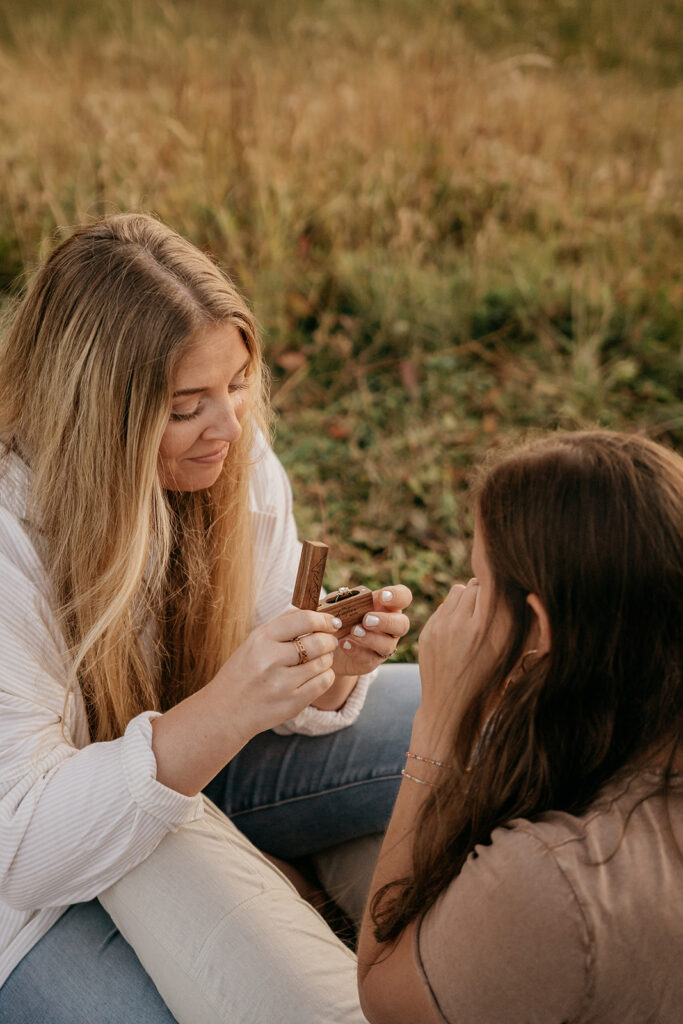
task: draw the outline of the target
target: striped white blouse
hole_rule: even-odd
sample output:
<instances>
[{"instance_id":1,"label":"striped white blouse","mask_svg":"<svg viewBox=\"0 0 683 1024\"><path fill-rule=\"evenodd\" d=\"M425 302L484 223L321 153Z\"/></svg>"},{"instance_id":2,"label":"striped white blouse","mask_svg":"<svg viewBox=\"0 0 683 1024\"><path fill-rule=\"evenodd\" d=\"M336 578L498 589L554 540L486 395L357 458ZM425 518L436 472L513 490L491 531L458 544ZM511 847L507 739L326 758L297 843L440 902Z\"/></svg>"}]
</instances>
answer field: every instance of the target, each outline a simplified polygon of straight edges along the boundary
<instances>
[{"instance_id":1,"label":"striped white blouse","mask_svg":"<svg viewBox=\"0 0 683 1024\"><path fill-rule=\"evenodd\" d=\"M30 473L21 459L10 453L0 464L0 986L16 965L71 903L92 899L150 854L166 833L202 815L201 797L186 797L156 782L156 765L151 745L153 711L134 717L121 738L107 743L90 743L84 707L78 691L71 693L65 725L71 744L63 736L62 719L67 671L66 651L51 609L49 585L37 550L25 522ZM256 581L255 627L289 607L299 556L289 483L278 459L264 441L262 456L254 469L252 491ZM276 731L318 734L334 731L353 722L362 707L370 677L362 677L342 709L335 713L308 708Z\"/></svg>"}]
</instances>

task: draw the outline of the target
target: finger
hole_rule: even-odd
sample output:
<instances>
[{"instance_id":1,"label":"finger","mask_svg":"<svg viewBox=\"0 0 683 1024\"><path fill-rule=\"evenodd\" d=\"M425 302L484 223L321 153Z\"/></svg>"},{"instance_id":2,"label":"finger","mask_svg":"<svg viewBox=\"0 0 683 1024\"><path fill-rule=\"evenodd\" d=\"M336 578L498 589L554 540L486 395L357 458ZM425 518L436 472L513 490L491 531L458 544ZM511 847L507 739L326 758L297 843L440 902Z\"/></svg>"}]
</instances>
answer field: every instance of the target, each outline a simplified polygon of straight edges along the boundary
<instances>
[{"instance_id":1,"label":"finger","mask_svg":"<svg viewBox=\"0 0 683 1024\"><path fill-rule=\"evenodd\" d=\"M330 653L326 653L317 658L311 660L307 662L288 669L287 680L287 684L294 689L298 689L311 679L331 669L333 662L333 655Z\"/></svg>"},{"instance_id":2,"label":"finger","mask_svg":"<svg viewBox=\"0 0 683 1024\"><path fill-rule=\"evenodd\" d=\"M465 587L459 603L462 614L472 616L475 610L480 588L478 579L476 577L470 579Z\"/></svg>"},{"instance_id":3,"label":"finger","mask_svg":"<svg viewBox=\"0 0 683 1024\"><path fill-rule=\"evenodd\" d=\"M396 639L383 633L379 634L367 633L364 637L354 636L353 631L341 644L343 650L347 652L353 650L354 646L359 649L376 654L383 659L389 657L395 652L397 645Z\"/></svg>"},{"instance_id":4,"label":"finger","mask_svg":"<svg viewBox=\"0 0 683 1024\"><path fill-rule=\"evenodd\" d=\"M399 638L405 635L410 629L410 621L407 616L399 613L371 612L364 616L362 623L352 629L352 634L356 636L363 636L365 632L384 633L394 638Z\"/></svg>"},{"instance_id":5,"label":"finger","mask_svg":"<svg viewBox=\"0 0 683 1024\"><path fill-rule=\"evenodd\" d=\"M304 634L321 632L335 634L342 624L341 620L336 617L321 612L295 609L284 613L272 621L269 625L272 631L271 635L274 640L285 641Z\"/></svg>"},{"instance_id":6,"label":"finger","mask_svg":"<svg viewBox=\"0 0 683 1024\"><path fill-rule=\"evenodd\" d=\"M447 612L453 612L459 603L466 589L465 584L457 583L452 585L448 594L440 607L442 608Z\"/></svg>"},{"instance_id":7,"label":"finger","mask_svg":"<svg viewBox=\"0 0 683 1024\"><path fill-rule=\"evenodd\" d=\"M314 660L323 654L334 652L339 644L337 637L329 634L319 633L311 633L291 640L281 641L286 649L283 664L293 666ZM304 660L300 657L301 653L305 656Z\"/></svg>"},{"instance_id":8,"label":"finger","mask_svg":"<svg viewBox=\"0 0 683 1024\"><path fill-rule=\"evenodd\" d=\"M375 609L383 611L401 611L412 603L412 594L409 588L403 585L393 585L373 592L373 601Z\"/></svg>"},{"instance_id":9,"label":"finger","mask_svg":"<svg viewBox=\"0 0 683 1024\"><path fill-rule=\"evenodd\" d=\"M335 672L331 669L326 669L311 678L301 685L296 691L296 697L305 701L305 707L317 699L332 686L336 678Z\"/></svg>"},{"instance_id":10,"label":"finger","mask_svg":"<svg viewBox=\"0 0 683 1024\"><path fill-rule=\"evenodd\" d=\"M469 581L467 585L459 584L454 585L443 603L437 611L444 620L452 623L456 618L471 617L475 611L479 588L478 580L475 578Z\"/></svg>"}]
</instances>

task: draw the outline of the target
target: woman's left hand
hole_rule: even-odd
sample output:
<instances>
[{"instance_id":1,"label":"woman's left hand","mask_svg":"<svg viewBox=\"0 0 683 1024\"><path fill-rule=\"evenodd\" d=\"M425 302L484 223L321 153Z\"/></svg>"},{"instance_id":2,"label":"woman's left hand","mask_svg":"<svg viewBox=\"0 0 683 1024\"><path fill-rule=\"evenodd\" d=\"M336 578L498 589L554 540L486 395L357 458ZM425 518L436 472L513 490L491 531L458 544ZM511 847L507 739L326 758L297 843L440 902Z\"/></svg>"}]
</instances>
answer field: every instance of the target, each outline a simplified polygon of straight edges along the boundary
<instances>
[{"instance_id":1,"label":"woman's left hand","mask_svg":"<svg viewBox=\"0 0 683 1024\"><path fill-rule=\"evenodd\" d=\"M361 623L353 627L343 639L334 654L333 669L338 676L357 676L372 671L395 652L399 639L407 633L410 627L409 618L402 612L412 601L411 591L404 585L396 585L373 592L373 610L365 615Z\"/></svg>"}]
</instances>

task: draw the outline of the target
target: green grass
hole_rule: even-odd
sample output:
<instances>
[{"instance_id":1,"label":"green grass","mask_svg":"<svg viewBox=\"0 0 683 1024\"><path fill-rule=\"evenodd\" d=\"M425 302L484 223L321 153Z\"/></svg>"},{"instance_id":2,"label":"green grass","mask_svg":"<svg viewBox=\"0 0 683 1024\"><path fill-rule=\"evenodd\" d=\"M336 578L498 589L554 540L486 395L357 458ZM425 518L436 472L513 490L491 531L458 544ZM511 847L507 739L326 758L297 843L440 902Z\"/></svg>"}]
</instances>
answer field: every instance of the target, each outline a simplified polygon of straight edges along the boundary
<instances>
[{"instance_id":1,"label":"green grass","mask_svg":"<svg viewBox=\"0 0 683 1024\"><path fill-rule=\"evenodd\" d=\"M18 288L23 273L73 222L114 210L148 208L212 254L235 275L255 306L263 331L279 418L275 445L291 475L301 533L332 544L327 583L406 581L415 590L415 631L455 577L466 574L471 523L465 495L468 474L485 449L516 430L597 424L643 431L676 446L683 442L683 200L683 15L671 0L649 10L638 0L470 0L426 3L415 0L287 0L283 2L113 2L98 4L6 0L0 18L0 290ZM413 634L403 656L414 655Z\"/></svg>"}]
</instances>

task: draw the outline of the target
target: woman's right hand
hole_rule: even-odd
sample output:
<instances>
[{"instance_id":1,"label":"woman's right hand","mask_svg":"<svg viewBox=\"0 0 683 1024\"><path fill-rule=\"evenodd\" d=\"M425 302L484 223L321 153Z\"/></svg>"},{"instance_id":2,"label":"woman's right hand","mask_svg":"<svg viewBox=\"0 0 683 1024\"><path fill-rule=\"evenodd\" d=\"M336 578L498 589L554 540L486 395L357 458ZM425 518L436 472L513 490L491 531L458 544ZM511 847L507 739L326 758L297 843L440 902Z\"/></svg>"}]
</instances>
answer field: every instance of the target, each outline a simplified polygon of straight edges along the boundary
<instances>
[{"instance_id":1,"label":"woman's right hand","mask_svg":"<svg viewBox=\"0 0 683 1024\"><path fill-rule=\"evenodd\" d=\"M484 634L485 626L479 596L479 584L477 579L471 579L467 585L457 584L452 587L447 597L427 622L419 637L419 662L423 696L420 710L421 716L438 722L447 716L450 722L461 713L486 676L486 672L495 659L495 653L485 641Z\"/></svg>"},{"instance_id":2,"label":"woman's right hand","mask_svg":"<svg viewBox=\"0 0 683 1024\"><path fill-rule=\"evenodd\" d=\"M341 621L327 614L314 611L291 610L256 628L221 668L212 682L212 689L229 703L231 719L245 740L294 716L322 695L334 682L335 674L332 668L333 656L338 646L336 632L341 626ZM305 649L307 661L299 665L299 653L293 638L299 638Z\"/></svg>"},{"instance_id":3,"label":"woman's right hand","mask_svg":"<svg viewBox=\"0 0 683 1024\"><path fill-rule=\"evenodd\" d=\"M316 611L290 611L255 629L207 684L152 721L152 747L157 766L157 781L189 797L197 794L245 744L257 734L289 719L323 694L335 680L331 661L338 644L335 634L341 626L340 620ZM307 655L307 662L298 665L299 653L292 639L300 637Z\"/></svg>"}]
</instances>

